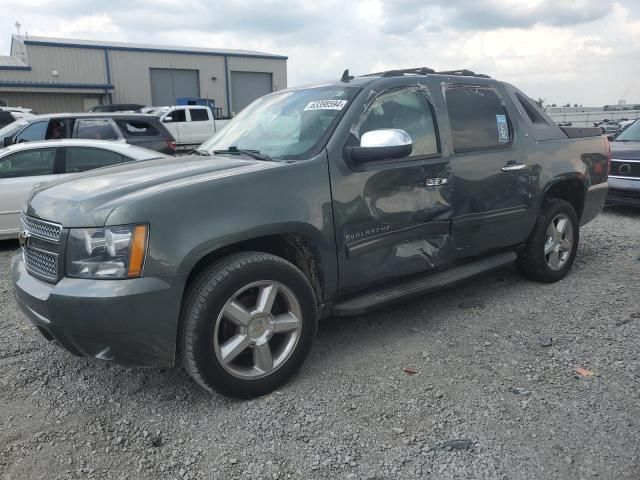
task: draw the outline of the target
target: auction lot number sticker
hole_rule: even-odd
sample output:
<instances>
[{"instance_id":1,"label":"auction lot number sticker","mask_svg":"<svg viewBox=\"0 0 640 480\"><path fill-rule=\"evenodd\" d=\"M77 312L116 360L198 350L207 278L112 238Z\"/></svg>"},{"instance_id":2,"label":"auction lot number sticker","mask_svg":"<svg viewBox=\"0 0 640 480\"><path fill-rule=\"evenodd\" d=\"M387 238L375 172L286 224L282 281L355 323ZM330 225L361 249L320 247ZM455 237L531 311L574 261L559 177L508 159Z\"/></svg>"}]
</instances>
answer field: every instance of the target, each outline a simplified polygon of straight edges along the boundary
<instances>
[{"instance_id":1,"label":"auction lot number sticker","mask_svg":"<svg viewBox=\"0 0 640 480\"><path fill-rule=\"evenodd\" d=\"M313 101L308 103L304 109L304 111L321 110L342 110L347 103L347 100L320 100L318 101Z\"/></svg>"}]
</instances>

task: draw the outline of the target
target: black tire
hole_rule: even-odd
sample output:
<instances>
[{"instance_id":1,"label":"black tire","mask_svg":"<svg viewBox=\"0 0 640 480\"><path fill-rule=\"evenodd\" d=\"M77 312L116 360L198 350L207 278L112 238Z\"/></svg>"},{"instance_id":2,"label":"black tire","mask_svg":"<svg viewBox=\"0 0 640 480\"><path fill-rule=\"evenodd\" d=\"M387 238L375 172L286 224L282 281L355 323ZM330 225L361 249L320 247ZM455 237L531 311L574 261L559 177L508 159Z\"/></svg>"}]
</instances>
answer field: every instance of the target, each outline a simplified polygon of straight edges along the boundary
<instances>
[{"instance_id":1,"label":"black tire","mask_svg":"<svg viewBox=\"0 0 640 480\"><path fill-rule=\"evenodd\" d=\"M229 256L211 265L198 275L188 288L182 308L179 346L184 367L196 382L205 388L231 397L244 398L256 397L270 392L283 384L299 369L309 352L317 329L317 302L313 289L305 275L294 265L282 258L269 254L257 252L246 252ZM264 376L250 379L240 378L223 365L216 352L221 355L222 340L214 348L214 336L221 334L224 320L222 312L229 304L237 292L250 285L264 281L273 282L280 285L279 292L285 287L290 297L294 294L301 317L296 333L296 342L283 357L282 364ZM254 358L256 346L252 346L242 353L247 358ZM278 296L273 304L278 308L277 303L283 304L283 299ZM243 333L249 333L252 327L247 327ZM275 332L271 338L278 338Z\"/></svg>"},{"instance_id":2,"label":"black tire","mask_svg":"<svg viewBox=\"0 0 640 480\"><path fill-rule=\"evenodd\" d=\"M518 265L519 269L523 275L530 279L547 283L555 282L565 277L571 268L577 251L579 240L579 221L575 210L571 204L561 199L555 198L550 198L545 200L533 230L523 250L519 252ZM549 238L547 232L551 223L559 216L565 216L571 224L573 236L571 249L563 264L556 269L551 267L545 254L545 245Z\"/></svg>"}]
</instances>

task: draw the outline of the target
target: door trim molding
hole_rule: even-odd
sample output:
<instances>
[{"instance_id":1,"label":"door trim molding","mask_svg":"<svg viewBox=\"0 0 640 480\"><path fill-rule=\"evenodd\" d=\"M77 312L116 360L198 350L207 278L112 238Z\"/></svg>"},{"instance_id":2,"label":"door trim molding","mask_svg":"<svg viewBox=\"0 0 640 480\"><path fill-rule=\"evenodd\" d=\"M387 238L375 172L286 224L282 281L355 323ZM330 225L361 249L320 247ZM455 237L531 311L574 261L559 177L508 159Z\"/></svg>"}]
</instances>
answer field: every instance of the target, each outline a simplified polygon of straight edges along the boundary
<instances>
[{"instance_id":1,"label":"door trim molding","mask_svg":"<svg viewBox=\"0 0 640 480\"><path fill-rule=\"evenodd\" d=\"M451 221L447 220L443 221L431 221L399 229L385 231L379 234L355 241L349 244L345 238L347 258L352 259L378 249L382 247L419 238L425 238L438 235L447 236L451 234Z\"/></svg>"}]
</instances>

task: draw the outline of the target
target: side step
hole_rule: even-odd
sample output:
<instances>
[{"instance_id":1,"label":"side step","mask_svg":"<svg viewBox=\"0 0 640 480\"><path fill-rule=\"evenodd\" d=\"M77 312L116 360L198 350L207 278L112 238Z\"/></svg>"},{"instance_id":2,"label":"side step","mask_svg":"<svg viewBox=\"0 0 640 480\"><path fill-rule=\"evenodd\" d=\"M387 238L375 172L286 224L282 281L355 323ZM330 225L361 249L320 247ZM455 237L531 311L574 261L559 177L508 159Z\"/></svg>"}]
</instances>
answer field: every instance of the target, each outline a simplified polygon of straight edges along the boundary
<instances>
[{"instance_id":1,"label":"side step","mask_svg":"<svg viewBox=\"0 0 640 480\"><path fill-rule=\"evenodd\" d=\"M359 315L373 309L416 295L434 291L453 285L483 273L500 268L513 262L517 259L517 254L513 252L506 252L452 268L448 270L432 274L393 285L383 287L335 304L332 309L332 315L341 316Z\"/></svg>"}]
</instances>

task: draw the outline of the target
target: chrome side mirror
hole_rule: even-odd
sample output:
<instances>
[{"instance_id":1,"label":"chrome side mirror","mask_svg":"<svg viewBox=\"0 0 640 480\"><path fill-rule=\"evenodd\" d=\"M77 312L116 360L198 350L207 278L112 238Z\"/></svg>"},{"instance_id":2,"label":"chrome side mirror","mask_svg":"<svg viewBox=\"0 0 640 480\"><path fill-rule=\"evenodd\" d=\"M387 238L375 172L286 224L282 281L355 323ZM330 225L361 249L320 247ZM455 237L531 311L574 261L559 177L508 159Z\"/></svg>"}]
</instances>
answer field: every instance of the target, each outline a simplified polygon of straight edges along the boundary
<instances>
[{"instance_id":1,"label":"chrome side mirror","mask_svg":"<svg viewBox=\"0 0 640 480\"><path fill-rule=\"evenodd\" d=\"M410 155L412 151L412 140L410 136L406 131L399 129L380 129L367 132L363 134L360 140L360 147L348 147L348 155L355 163L364 163L370 161L405 158Z\"/></svg>"}]
</instances>

